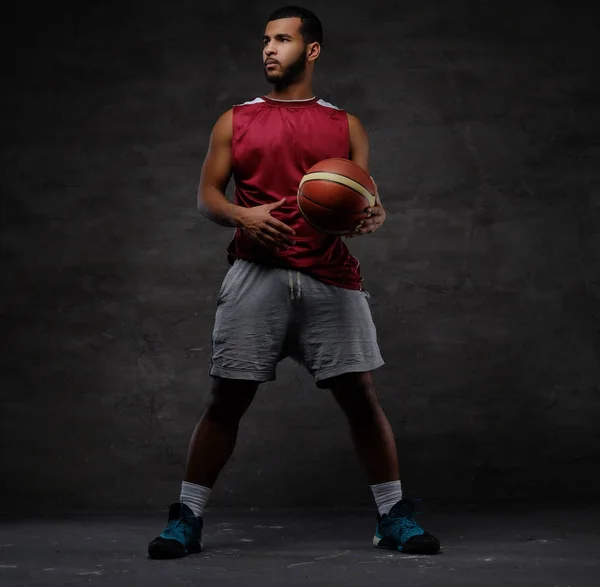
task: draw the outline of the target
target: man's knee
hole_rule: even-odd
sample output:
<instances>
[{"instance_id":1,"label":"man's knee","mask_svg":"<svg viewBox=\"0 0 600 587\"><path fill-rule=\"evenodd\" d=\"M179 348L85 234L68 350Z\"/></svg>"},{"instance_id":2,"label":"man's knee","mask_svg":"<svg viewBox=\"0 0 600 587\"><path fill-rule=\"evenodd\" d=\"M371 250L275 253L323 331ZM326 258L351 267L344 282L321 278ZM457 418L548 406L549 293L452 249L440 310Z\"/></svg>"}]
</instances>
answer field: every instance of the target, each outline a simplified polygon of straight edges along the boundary
<instances>
[{"instance_id":1,"label":"man's knee","mask_svg":"<svg viewBox=\"0 0 600 587\"><path fill-rule=\"evenodd\" d=\"M209 421L236 424L237 424L252 402L258 389L259 383L254 381L226 379L222 378L214 378L211 394L208 401L204 415Z\"/></svg>"},{"instance_id":2,"label":"man's knee","mask_svg":"<svg viewBox=\"0 0 600 587\"><path fill-rule=\"evenodd\" d=\"M362 373L348 373L332 379L329 385L336 401L341 408L352 423L358 423L371 421L381 409L374 385L372 377L370 372Z\"/></svg>"}]
</instances>

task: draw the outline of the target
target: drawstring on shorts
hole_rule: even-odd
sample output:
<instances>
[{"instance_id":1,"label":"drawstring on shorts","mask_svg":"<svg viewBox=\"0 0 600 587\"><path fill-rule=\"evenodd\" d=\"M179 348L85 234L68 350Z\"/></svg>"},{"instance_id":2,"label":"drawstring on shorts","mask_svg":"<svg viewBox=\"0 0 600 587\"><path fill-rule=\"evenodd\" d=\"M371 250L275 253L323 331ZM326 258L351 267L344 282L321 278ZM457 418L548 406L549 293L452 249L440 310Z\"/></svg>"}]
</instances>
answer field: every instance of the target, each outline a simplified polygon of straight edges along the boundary
<instances>
[{"instance_id":1,"label":"drawstring on shorts","mask_svg":"<svg viewBox=\"0 0 600 587\"><path fill-rule=\"evenodd\" d=\"M296 270L296 286L297 290L295 296L294 287L293 274L292 270L288 269L288 276L290 288L290 299L294 300L295 299L300 299L301 295L301 285L300 272Z\"/></svg>"}]
</instances>

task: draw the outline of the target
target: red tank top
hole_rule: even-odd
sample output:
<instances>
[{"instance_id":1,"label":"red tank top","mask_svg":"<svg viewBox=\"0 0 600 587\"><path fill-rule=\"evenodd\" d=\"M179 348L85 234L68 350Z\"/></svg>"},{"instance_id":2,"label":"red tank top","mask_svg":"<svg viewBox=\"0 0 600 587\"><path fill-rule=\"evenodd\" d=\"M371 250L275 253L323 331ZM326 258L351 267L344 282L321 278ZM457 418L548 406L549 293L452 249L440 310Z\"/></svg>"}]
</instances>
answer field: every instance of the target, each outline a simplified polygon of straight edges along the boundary
<instances>
[{"instance_id":1,"label":"red tank top","mask_svg":"<svg viewBox=\"0 0 600 587\"><path fill-rule=\"evenodd\" d=\"M349 158L349 132L346 112L316 97L309 100L281 101L264 96L233 107L232 165L235 184L235 204L248 207L271 203L285 198L286 203L271 212L272 216L295 229L296 245L278 252L259 245L243 230L238 228L226 252L230 265L238 258L276 267L286 267L305 272L325 283L349 289L362 290L362 281L358 259L351 255L341 237L322 234L311 227L300 213L296 198L299 183L309 168L321 160L329 158Z\"/></svg>"}]
</instances>

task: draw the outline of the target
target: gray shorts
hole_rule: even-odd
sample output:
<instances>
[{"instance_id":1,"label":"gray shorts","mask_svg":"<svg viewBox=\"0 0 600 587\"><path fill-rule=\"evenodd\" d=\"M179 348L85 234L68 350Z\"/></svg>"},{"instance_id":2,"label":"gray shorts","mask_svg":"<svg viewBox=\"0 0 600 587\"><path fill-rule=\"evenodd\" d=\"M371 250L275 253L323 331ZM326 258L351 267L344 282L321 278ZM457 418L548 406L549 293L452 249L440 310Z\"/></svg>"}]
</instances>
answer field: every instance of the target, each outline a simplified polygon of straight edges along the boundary
<instances>
[{"instance_id":1,"label":"gray shorts","mask_svg":"<svg viewBox=\"0 0 600 587\"><path fill-rule=\"evenodd\" d=\"M369 371L384 365L377 342L376 331L368 303L369 294L365 291L351 290L326 284L306 274L292 269L274 268L243 260L237 259L227 272L218 295L215 322L212 339L212 356L209 374L215 377L249 380L261 382L274 380L278 363L286 357L290 357L303 365L314 378L318 387L327 388L326 379L345 373Z\"/></svg>"}]
</instances>

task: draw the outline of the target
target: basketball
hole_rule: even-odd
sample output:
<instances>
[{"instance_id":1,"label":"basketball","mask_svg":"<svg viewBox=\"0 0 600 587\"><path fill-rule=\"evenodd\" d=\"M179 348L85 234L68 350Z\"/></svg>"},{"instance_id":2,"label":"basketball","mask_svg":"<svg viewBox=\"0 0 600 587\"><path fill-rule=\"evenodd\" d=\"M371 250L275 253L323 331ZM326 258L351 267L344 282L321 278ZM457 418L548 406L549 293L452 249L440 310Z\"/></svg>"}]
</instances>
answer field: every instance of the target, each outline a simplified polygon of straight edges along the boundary
<instances>
[{"instance_id":1,"label":"basketball","mask_svg":"<svg viewBox=\"0 0 600 587\"><path fill-rule=\"evenodd\" d=\"M300 211L308 223L317 230L323 233L335 235L344 235L354 231L359 220L365 218L365 209L375 205L375 186L369 175L357 164L347 159L337 158L330 158L313 165L305 174L298 187L297 200Z\"/></svg>"}]
</instances>

